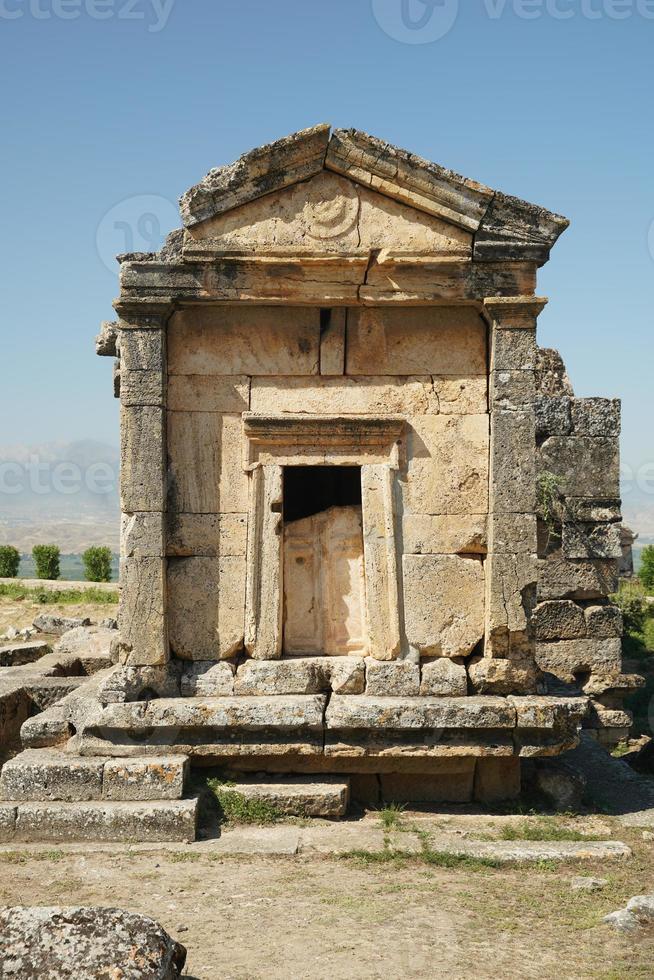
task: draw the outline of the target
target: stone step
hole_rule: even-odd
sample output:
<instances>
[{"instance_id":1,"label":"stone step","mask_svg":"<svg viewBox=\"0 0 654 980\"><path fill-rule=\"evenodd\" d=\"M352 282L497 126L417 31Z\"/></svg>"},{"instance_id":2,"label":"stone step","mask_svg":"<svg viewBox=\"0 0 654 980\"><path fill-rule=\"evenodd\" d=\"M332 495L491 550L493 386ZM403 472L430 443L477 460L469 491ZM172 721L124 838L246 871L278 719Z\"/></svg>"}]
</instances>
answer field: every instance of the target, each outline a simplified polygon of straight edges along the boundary
<instances>
[{"instance_id":1,"label":"stone step","mask_svg":"<svg viewBox=\"0 0 654 980\"><path fill-rule=\"evenodd\" d=\"M185 756L137 758L118 760L107 758L81 758L72 754L50 749L28 749L4 764L0 778L0 796L3 800L18 802L86 802L102 800L124 802L178 800L182 798L188 771L188 760Z\"/></svg>"},{"instance_id":2,"label":"stone step","mask_svg":"<svg viewBox=\"0 0 654 980\"><path fill-rule=\"evenodd\" d=\"M158 842L174 841L185 842L195 841L198 803L197 797L180 800L158 802L113 802L107 801L73 802L33 802L0 804L0 841L5 842L65 842L69 841Z\"/></svg>"},{"instance_id":3,"label":"stone step","mask_svg":"<svg viewBox=\"0 0 654 980\"><path fill-rule=\"evenodd\" d=\"M266 803L287 816L338 818L346 814L349 803L349 779L340 777L293 777L269 777L264 781L254 778L240 779L232 786L225 786L225 792L233 791L251 800L258 800Z\"/></svg>"},{"instance_id":4,"label":"stone step","mask_svg":"<svg viewBox=\"0 0 654 980\"><path fill-rule=\"evenodd\" d=\"M51 652L51 647L46 641L27 641L8 644L0 647L0 667L6 667L17 666L34 663L44 656Z\"/></svg>"},{"instance_id":5,"label":"stone step","mask_svg":"<svg viewBox=\"0 0 654 980\"><path fill-rule=\"evenodd\" d=\"M323 747L323 719L327 697L318 695L302 696L191 698L176 698L120 704L109 704L89 714L80 729L77 747L81 755L110 755L124 757L159 754L166 750L189 754L226 757L271 754L320 755Z\"/></svg>"}]
</instances>

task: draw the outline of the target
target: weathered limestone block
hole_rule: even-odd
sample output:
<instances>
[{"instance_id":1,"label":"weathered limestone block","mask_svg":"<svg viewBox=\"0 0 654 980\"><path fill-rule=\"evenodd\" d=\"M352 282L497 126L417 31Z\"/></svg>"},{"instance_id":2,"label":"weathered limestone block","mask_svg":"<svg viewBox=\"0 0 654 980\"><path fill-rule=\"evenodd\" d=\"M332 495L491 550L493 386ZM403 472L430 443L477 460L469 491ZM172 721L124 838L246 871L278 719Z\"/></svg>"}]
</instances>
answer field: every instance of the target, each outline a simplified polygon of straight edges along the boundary
<instances>
[{"instance_id":1,"label":"weathered limestone block","mask_svg":"<svg viewBox=\"0 0 654 980\"><path fill-rule=\"evenodd\" d=\"M544 396L553 397L567 396L574 397L574 393L562 357L557 350L545 348L538 348L537 354L536 373L537 388Z\"/></svg>"},{"instance_id":2,"label":"weathered limestone block","mask_svg":"<svg viewBox=\"0 0 654 980\"><path fill-rule=\"evenodd\" d=\"M196 836L197 798L183 800L131 802L97 801L69 803L53 802L32 802L21 804L18 808L15 836L16 841L89 841L134 842L194 841Z\"/></svg>"},{"instance_id":3,"label":"weathered limestone block","mask_svg":"<svg viewBox=\"0 0 654 980\"><path fill-rule=\"evenodd\" d=\"M164 412L162 408L149 406L122 406L120 414L121 422L121 508L124 512L161 511L165 510L165 449Z\"/></svg>"},{"instance_id":4,"label":"weathered limestone block","mask_svg":"<svg viewBox=\"0 0 654 980\"><path fill-rule=\"evenodd\" d=\"M513 411L497 410L493 412L491 424L491 509L498 513L533 513L535 506L535 457L534 442L535 424L533 407Z\"/></svg>"},{"instance_id":5,"label":"weathered limestone block","mask_svg":"<svg viewBox=\"0 0 654 980\"><path fill-rule=\"evenodd\" d=\"M382 662L369 658L366 665L366 696L408 697L417 696L420 692L420 669L418 665L408 661Z\"/></svg>"},{"instance_id":6,"label":"weathered limestone block","mask_svg":"<svg viewBox=\"0 0 654 980\"><path fill-rule=\"evenodd\" d=\"M269 778L265 783L258 779L252 782L239 780L232 790L248 800L263 801L280 813L288 816L307 817L339 818L346 815L349 799L349 783L347 779L325 776L304 778L300 776Z\"/></svg>"},{"instance_id":7,"label":"weathered limestone block","mask_svg":"<svg viewBox=\"0 0 654 980\"><path fill-rule=\"evenodd\" d=\"M541 445L538 456L538 466L541 473L547 471L555 474L562 480L565 496L584 497L619 497L619 445L617 439L585 436L551 436Z\"/></svg>"},{"instance_id":8,"label":"weathered limestone block","mask_svg":"<svg viewBox=\"0 0 654 980\"><path fill-rule=\"evenodd\" d=\"M172 374L168 377L167 406L170 411L181 412L204 412L236 415L250 410L250 377L237 375L215 376Z\"/></svg>"},{"instance_id":9,"label":"weathered limestone block","mask_svg":"<svg viewBox=\"0 0 654 980\"><path fill-rule=\"evenodd\" d=\"M504 699L491 697L435 698L421 697L405 698L371 697L367 696L352 698L333 696L328 704L325 718L327 730L415 731L444 728L510 729L514 727L516 715L514 706Z\"/></svg>"},{"instance_id":10,"label":"weathered limestone block","mask_svg":"<svg viewBox=\"0 0 654 980\"><path fill-rule=\"evenodd\" d=\"M153 694L157 697L166 698L179 696L180 692L179 670L176 664L169 663L160 666L116 667L103 678L97 690L98 701L103 704L134 702L149 700Z\"/></svg>"},{"instance_id":11,"label":"weathered limestone block","mask_svg":"<svg viewBox=\"0 0 654 980\"><path fill-rule=\"evenodd\" d=\"M318 308L305 307L283 308L235 304L231 306L182 309L172 316L168 330L168 374L221 376L227 373L244 376L271 375L309 375L318 373L320 326Z\"/></svg>"},{"instance_id":12,"label":"weathered limestone block","mask_svg":"<svg viewBox=\"0 0 654 980\"><path fill-rule=\"evenodd\" d=\"M330 126L323 123L256 148L244 154L232 164L211 170L202 181L185 192L180 201L180 209L185 226L193 230L193 234L203 235L203 229L195 227L226 212L236 209L246 203L290 185L302 182L322 171L330 137Z\"/></svg>"},{"instance_id":13,"label":"weathered limestone block","mask_svg":"<svg viewBox=\"0 0 654 980\"><path fill-rule=\"evenodd\" d=\"M583 609L575 603L569 600L562 600L558 601L548 601L538 604L534 612L534 622L537 639L541 641L576 639L585 638L586 634L586 622Z\"/></svg>"},{"instance_id":14,"label":"weathered limestone block","mask_svg":"<svg viewBox=\"0 0 654 980\"><path fill-rule=\"evenodd\" d=\"M248 514L181 514L175 513L169 516L166 540L166 549L169 556L188 557L217 557L240 556L246 555Z\"/></svg>"},{"instance_id":15,"label":"weathered limestone block","mask_svg":"<svg viewBox=\"0 0 654 980\"><path fill-rule=\"evenodd\" d=\"M571 405L573 400L569 396L557 397L550 397L542 396L535 399L534 404L537 438L558 435L569 435L572 430Z\"/></svg>"},{"instance_id":16,"label":"weathered limestone block","mask_svg":"<svg viewBox=\"0 0 654 980\"><path fill-rule=\"evenodd\" d=\"M311 377L297 378L286 377L256 378L252 380L251 399L251 411L262 414L301 413L334 415L439 414L439 399L434 389L435 382L430 376L412 377L321 377L317 380Z\"/></svg>"},{"instance_id":17,"label":"weathered limestone block","mask_svg":"<svg viewBox=\"0 0 654 980\"><path fill-rule=\"evenodd\" d=\"M520 794L521 788L521 766L520 759L516 757L504 758L494 758L490 757L476 759L473 796L476 803L491 804L517 798Z\"/></svg>"},{"instance_id":18,"label":"weathered limestone block","mask_svg":"<svg viewBox=\"0 0 654 980\"><path fill-rule=\"evenodd\" d=\"M490 381L490 402L493 407L501 410L514 411L534 402L535 392L534 372L521 370L496 370L491 372Z\"/></svg>"},{"instance_id":19,"label":"weathered limestone block","mask_svg":"<svg viewBox=\"0 0 654 980\"><path fill-rule=\"evenodd\" d=\"M120 622L120 634L117 646L119 661L126 666L149 665L164 663L168 658L168 639L166 625L166 588L164 562L157 558L135 558L125 558L121 566Z\"/></svg>"},{"instance_id":20,"label":"weathered limestone block","mask_svg":"<svg viewBox=\"0 0 654 980\"><path fill-rule=\"evenodd\" d=\"M589 702L588 714L585 720L585 727L592 728L621 729L629 729L633 723L633 714L629 711L619 710L608 708L595 701Z\"/></svg>"},{"instance_id":21,"label":"weathered limestone block","mask_svg":"<svg viewBox=\"0 0 654 980\"><path fill-rule=\"evenodd\" d=\"M162 558L164 554L164 518L161 512L146 512L144 513L123 513L121 520L121 552L123 558Z\"/></svg>"},{"instance_id":22,"label":"weathered limestone block","mask_svg":"<svg viewBox=\"0 0 654 980\"><path fill-rule=\"evenodd\" d=\"M487 518L485 514L474 515L409 515L403 518L403 554L485 554L487 549Z\"/></svg>"},{"instance_id":23,"label":"weathered limestone block","mask_svg":"<svg viewBox=\"0 0 654 980\"><path fill-rule=\"evenodd\" d=\"M481 561L457 556L405 555L403 559L406 632L408 643L424 656L462 657L470 654L484 634L484 571Z\"/></svg>"},{"instance_id":24,"label":"weathered limestone block","mask_svg":"<svg viewBox=\"0 0 654 980\"><path fill-rule=\"evenodd\" d=\"M169 412L167 413L168 423L169 498L172 509L179 513L209 514L224 513L245 513L248 508L248 478L243 469L243 443L241 416L202 412Z\"/></svg>"},{"instance_id":25,"label":"weathered limestone block","mask_svg":"<svg viewBox=\"0 0 654 980\"><path fill-rule=\"evenodd\" d=\"M124 329L120 331L120 351L121 369L127 372L153 372L163 375L166 369L165 350L165 337L162 329L140 329Z\"/></svg>"},{"instance_id":26,"label":"weathered limestone block","mask_svg":"<svg viewBox=\"0 0 654 980\"><path fill-rule=\"evenodd\" d=\"M474 758L461 758L451 760L453 764L448 771L436 774L390 773L380 775L382 800L386 803L413 804L432 803L466 803L472 801L475 764Z\"/></svg>"},{"instance_id":27,"label":"weathered limestone block","mask_svg":"<svg viewBox=\"0 0 654 980\"><path fill-rule=\"evenodd\" d=\"M0 793L3 799L15 801L38 801L55 800L72 802L100 799L102 794L102 779L104 760L81 759L69 754L49 749L28 749L4 763L0 780Z\"/></svg>"},{"instance_id":28,"label":"weathered limestone block","mask_svg":"<svg viewBox=\"0 0 654 980\"><path fill-rule=\"evenodd\" d=\"M39 632L61 636L69 630L83 626L90 626L91 622L89 618L70 617L48 614L41 614L34 619L33 625Z\"/></svg>"},{"instance_id":29,"label":"weathered limestone block","mask_svg":"<svg viewBox=\"0 0 654 980\"><path fill-rule=\"evenodd\" d=\"M488 411L488 382L485 376L473 376L464 377L432 376L433 389L438 401L438 412L442 415L454 414L459 415L470 415L483 414Z\"/></svg>"},{"instance_id":30,"label":"weathered limestone block","mask_svg":"<svg viewBox=\"0 0 654 980\"><path fill-rule=\"evenodd\" d=\"M120 375L120 393L121 403L125 406L164 406L166 395L164 381L164 375L159 371L128 371L121 364Z\"/></svg>"},{"instance_id":31,"label":"weathered limestone block","mask_svg":"<svg viewBox=\"0 0 654 980\"><path fill-rule=\"evenodd\" d=\"M581 686L585 694L592 696L612 696L616 694L623 698L625 694L639 689L645 686L645 678L639 675L631 674L616 674L612 671L605 674L595 673L586 679Z\"/></svg>"},{"instance_id":32,"label":"weathered limestone block","mask_svg":"<svg viewBox=\"0 0 654 980\"><path fill-rule=\"evenodd\" d=\"M97 356L106 356L117 357L118 322L114 321L102 321L100 325L100 332L95 339L95 348Z\"/></svg>"},{"instance_id":33,"label":"weathered limestone block","mask_svg":"<svg viewBox=\"0 0 654 980\"><path fill-rule=\"evenodd\" d=\"M488 468L489 418L486 414L465 416L414 416L407 437L408 470L407 481L403 486L404 510L410 514L485 514L488 509Z\"/></svg>"},{"instance_id":34,"label":"weathered limestone block","mask_svg":"<svg viewBox=\"0 0 654 980\"><path fill-rule=\"evenodd\" d=\"M182 697L207 697L230 696L234 693L234 670L232 665L224 662L218 663L210 661L197 661L183 665L180 681L180 692Z\"/></svg>"},{"instance_id":35,"label":"weathered limestone block","mask_svg":"<svg viewBox=\"0 0 654 980\"><path fill-rule=\"evenodd\" d=\"M168 563L168 590L169 632L171 649L179 659L204 661L231 658L243 648L246 562L242 555L219 558L169 558Z\"/></svg>"},{"instance_id":36,"label":"weathered limestone block","mask_svg":"<svg viewBox=\"0 0 654 980\"><path fill-rule=\"evenodd\" d=\"M623 621L622 610L616 605L607 605L587 607L584 612L587 634L590 638L605 639L623 636Z\"/></svg>"},{"instance_id":37,"label":"weathered limestone block","mask_svg":"<svg viewBox=\"0 0 654 980\"><path fill-rule=\"evenodd\" d=\"M51 648L47 642L43 641L28 641L3 645L0 649L0 666L5 667L18 666L33 663L51 652Z\"/></svg>"},{"instance_id":38,"label":"weathered limestone block","mask_svg":"<svg viewBox=\"0 0 654 980\"><path fill-rule=\"evenodd\" d=\"M491 371L535 371L537 358L537 350L535 330L522 330L518 331L497 327L492 331Z\"/></svg>"},{"instance_id":39,"label":"weathered limestone block","mask_svg":"<svg viewBox=\"0 0 654 980\"><path fill-rule=\"evenodd\" d=\"M530 621L536 598L536 585L537 563L533 555L491 554L486 563L486 654L491 656L520 658L531 652L530 634Z\"/></svg>"},{"instance_id":40,"label":"weathered limestone block","mask_svg":"<svg viewBox=\"0 0 654 980\"><path fill-rule=\"evenodd\" d=\"M104 765L102 784L103 799L117 801L177 800L182 798L189 769L189 760L185 756L178 756L122 760L107 760Z\"/></svg>"},{"instance_id":41,"label":"weathered limestone block","mask_svg":"<svg viewBox=\"0 0 654 980\"><path fill-rule=\"evenodd\" d=\"M585 639L555 641L548 643L538 643L536 647L536 662L542 671L550 673L569 683L573 683L579 674L590 673L605 674L609 672L620 674L622 666L622 652L620 638L603 640Z\"/></svg>"},{"instance_id":42,"label":"weathered limestone block","mask_svg":"<svg viewBox=\"0 0 654 980\"><path fill-rule=\"evenodd\" d=\"M345 349L347 309L343 307L331 309L327 325L321 325L320 348L320 375L325 376L343 376L345 369Z\"/></svg>"},{"instance_id":43,"label":"weathered limestone block","mask_svg":"<svg viewBox=\"0 0 654 980\"><path fill-rule=\"evenodd\" d=\"M439 658L434 660L422 662L421 670L420 695L438 697L467 697L467 676L465 667L462 661Z\"/></svg>"},{"instance_id":44,"label":"weathered limestone block","mask_svg":"<svg viewBox=\"0 0 654 980\"><path fill-rule=\"evenodd\" d=\"M598 437L619 437L621 428L621 401L617 399L595 398L574 398L572 402L572 422L575 435Z\"/></svg>"},{"instance_id":45,"label":"weathered limestone block","mask_svg":"<svg viewBox=\"0 0 654 980\"><path fill-rule=\"evenodd\" d=\"M420 374L466 376L486 374L486 327L480 316L472 309L463 307L406 307L399 309L369 307L352 309L348 312L347 333L347 358L346 371L348 375L422 375Z\"/></svg>"},{"instance_id":46,"label":"weathered limestone block","mask_svg":"<svg viewBox=\"0 0 654 980\"><path fill-rule=\"evenodd\" d=\"M565 522L563 526L562 546L564 557L575 559L618 559L622 558L621 533L621 525L615 524L586 524Z\"/></svg>"},{"instance_id":47,"label":"weathered limestone block","mask_svg":"<svg viewBox=\"0 0 654 980\"><path fill-rule=\"evenodd\" d=\"M576 497L572 494L567 497L568 504L577 521L592 523L605 523L618 522L622 520L621 501L618 497L599 499Z\"/></svg>"},{"instance_id":48,"label":"weathered limestone block","mask_svg":"<svg viewBox=\"0 0 654 980\"><path fill-rule=\"evenodd\" d=\"M115 630L98 626L77 627L66 632L57 643L55 647L54 656L60 660L67 658L79 660L87 673L91 673L98 669L110 666L114 660L112 647L117 634Z\"/></svg>"},{"instance_id":49,"label":"weathered limestone block","mask_svg":"<svg viewBox=\"0 0 654 980\"><path fill-rule=\"evenodd\" d=\"M260 696L300 694L315 694L332 691L341 694L363 694L365 682L365 670L363 658L353 657L309 657L284 659L277 661L247 661L238 668L236 678L234 692L237 696Z\"/></svg>"},{"instance_id":50,"label":"weathered limestone block","mask_svg":"<svg viewBox=\"0 0 654 980\"><path fill-rule=\"evenodd\" d=\"M616 560L569 560L553 558L538 561L538 600L571 598L581 600L602 598L616 592L618 587L618 566Z\"/></svg>"},{"instance_id":51,"label":"weathered limestone block","mask_svg":"<svg viewBox=\"0 0 654 980\"><path fill-rule=\"evenodd\" d=\"M361 472L365 583L369 649L371 656L378 660L393 660L398 656L400 648L398 581L394 513L394 473L388 466L365 465Z\"/></svg>"},{"instance_id":52,"label":"weathered limestone block","mask_svg":"<svg viewBox=\"0 0 654 980\"><path fill-rule=\"evenodd\" d=\"M520 661L487 657L479 657L472 660L468 666L468 674L472 688L476 694L490 695L528 695L537 693L539 684L540 672L534 663L527 659Z\"/></svg>"},{"instance_id":53,"label":"weathered limestone block","mask_svg":"<svg viewBox=\"0 0 654 980\"><path fill-rule=\"evenodd\" d=\"M35 977L82 978L120 976L125 980L136 980L147 975L158 980L174 980L181 976L186 958L186 948L172 939L159 924L147 917L118 909L95 907L19 907L1 909L0 914L0 929L3 939L3 958L15 980L31 975Z\"/></svg>"},{"instance_id":54,"label":"weathered limestone block","mask_svg":"<svg viewBox=\"0 0 654 980\"><path fill-rule=\"evenodd\" d=\"M280 465L263 465L252 473L251 504L248 525L246 597L245 616L245 647L250 656L258 660L275 660L280 658L282 653L283 555L282 551L283 531L282 511L283 507L283 472Z\"/></svg>"},{"instance_id":55,"label":"weathered limestone block","mask_svg":"<svg viewBox=\"0 0 654 980\"><path fill-rule=\"evenodd\" d=\"M537 547L537 520L535 514L512 513L491 513L488 518L489 536L489 550L496 554L535 555Z\"/></svg>"}]
</instances>

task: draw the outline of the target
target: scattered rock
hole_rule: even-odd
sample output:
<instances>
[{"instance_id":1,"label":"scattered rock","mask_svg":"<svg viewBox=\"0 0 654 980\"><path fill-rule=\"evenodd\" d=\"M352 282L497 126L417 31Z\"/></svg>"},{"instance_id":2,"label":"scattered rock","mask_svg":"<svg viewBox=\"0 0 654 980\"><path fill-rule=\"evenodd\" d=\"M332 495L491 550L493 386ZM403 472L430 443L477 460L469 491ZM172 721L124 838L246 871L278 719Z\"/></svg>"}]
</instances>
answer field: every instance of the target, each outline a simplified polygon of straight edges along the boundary
<instances>
[{"instance_id":1,"label":"scattered rock","mask_svg":"<svg viewBox=\"0 0 654 980\"><path fill-rule=\"evenodd\" d=\"M113 631L105 628L86 625L69 629L57 644L55 649L57 653L81 657L104 658L109 666L112 661L110 650L111 642L113 635Z\"/></svg>"},{"instance_id":2,"label":"scattered rock","mask_svg":"<svg viewBox=\"0 0 654 980\"><path fill-rule=\"evenodd\" d=\"M116 618L109 617L102 620L99 625L102 628L113 630L118 630L118 623Z\"/></svg>"},{"instance_id":3,"label":"scattered rock","mask_svg":"<svg viewBox=\"0 0 654 980\"><path fill-rule=\"evenodd\" d=\"M5 638L10 639L14 639L18 637L19 633L18 629L14 627L9 627L5 635Z\"/></svg>"},{"instance_id":4,"label":"scattered rock","mask_svg":"<svg viewBox=\"0 0 654 980\"><path fill-rule=\"evenodd\" d=\"M654 834L650 831L643 831L641 836L644 841L650 841L648 842L654 841Z\"/></svg>"},{"instance_id":5,"label":"scattered rock","mask_svg":"<svg viewBox=\"0 0 654 980\"><path fill-rule=\"evenodd\" d=\"M33 623L35 629L41 632L60 636L69 631L78 627L87 627L91 625L91 620L88 618L71 618L58 616L50 614L45 614L37 616Z\"/></svg>"},{"instance_id":6,"label":"scattered rock","mask_svg":"<svg viewBox=\"0 0 654 980\"><path fill-rule=\"evenodd\" d=\"M0 964L0 974L18 980L26 980L33 977L71 978L114 976L127 980L172 980L180 976L186 959L186 948L173 940L160 925L147 917L112 908L74 907L20 907L0 909L0 934L2 950Z\"/></svg>"},{"instance_id":7,"label":"scattered rock","mask_svg":"<svg viewBox=\"0 0 654 980\"><path fill-rule=\"evenodd\" d=\"M571 890L576 891L593 892L601 890L608 884L608 880L590 877L583 877L574 877L571 882Z\"/></svg>"},{"instance_id":8,"label":"scattered rock","mask_svg":"<svg viewBox=\"0 0 654 980\"><path fill-rule=\"evenodd\" d=\"M654 895L633 896L627 903L626 908L618 910L604 917L604 922L611 925L616 929L620 931L630 932L654 922Z\"/></svg>"}]
</instances>

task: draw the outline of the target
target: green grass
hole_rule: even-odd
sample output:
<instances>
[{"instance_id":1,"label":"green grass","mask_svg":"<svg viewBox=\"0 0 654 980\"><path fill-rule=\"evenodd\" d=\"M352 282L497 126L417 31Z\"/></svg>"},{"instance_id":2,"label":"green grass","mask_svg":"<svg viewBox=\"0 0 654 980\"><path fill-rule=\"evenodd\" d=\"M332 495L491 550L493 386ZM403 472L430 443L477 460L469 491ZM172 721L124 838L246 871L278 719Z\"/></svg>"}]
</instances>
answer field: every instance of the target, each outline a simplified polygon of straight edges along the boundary
<instances>
[{"instance_id":1,"label":"green grass","mask_svg":"<svg viewBox=\"0 0 654 980\"><path fill-rule=\"evenodd\" d=\"M19 584L0 584L0 597L8 598L14 600L28 600L41 604L103 604L112 605L119 602L119 591L107 591L96 588L80 589L73 588L57 591L50 589L45 585L35 588L29 588Z\"/></svg>"},{"instance_id":2,"label":"green grass","mask_svg":"<svg viewBox=\"0 0 654 980\"><path fill-rule=\"evenodd\" d=\"M207 781L207 786L218 804L220 822L245 825L270 825L282 818L283 814L273 806L264 800L250 799L239 793L236 784L211 777Z\"/></svg>"},{"instance_id":3,"label":"green grass","mask_svg":"<svg viewBox=\"0 0 654 980\"><path fill-rule=\"evenodd\" d=\"M39 861L48 861L57 862L63 860L66 856L63 851L57 850L50 850L41 852L17 851L12 851L0 852L0 862L11 864L25 864L28 860Z\"/></svg>"},{"instance_id":4,"label":"green grass","mask_svg":"<svg viewBox=\"0 0 654 980\"><path fill-rule=\"evenodd\" d=\"M400 804L392 803L378 811L379 818L385 830L395 830L400 829L405 806Z\"/></svg>"},{"instance_id":5,"label":"green grass","mask_svg":"<svg viewBox=\"0 0 654 980\"><path fill-rule=\"evenodd\" d=\"M535 822L524 821L515 825L508 825L502 828L501 839L507 841L516 841L521 840L542 842L561 841L586 842L600 840L598 836L587 835L573 829L562 827L558 822L551 818L543 818Z\"/></svg>"},{"instance_id":6,"label":"green grass","mask_svg":"<svg viewBox=\"0 0 654 980\"><path fill-rule=\"evenodd\" d=\"M197 852L191 852L182 851L169 854L167 856L171 863L191 863L200 861L202 855Z\"/></svg>"},{"instance_id":7,"label":"green grass","mask_svg":"<svg viewBox=\"0 0 654 980\"><path fill-rule=\"evenodd\" d=\"M394 850L386 847L378 851L371 851L363 849L355 849L342 853L338 858L352 861L365 868L380 865L403 865L407 863L420 864L450 869L461 868L472 871L482 870L500 867L500 862L487 858L481 858L458 853L433 850L429 847L425 847L417 853L401 850Z\"/></svg>"}]
</instances>

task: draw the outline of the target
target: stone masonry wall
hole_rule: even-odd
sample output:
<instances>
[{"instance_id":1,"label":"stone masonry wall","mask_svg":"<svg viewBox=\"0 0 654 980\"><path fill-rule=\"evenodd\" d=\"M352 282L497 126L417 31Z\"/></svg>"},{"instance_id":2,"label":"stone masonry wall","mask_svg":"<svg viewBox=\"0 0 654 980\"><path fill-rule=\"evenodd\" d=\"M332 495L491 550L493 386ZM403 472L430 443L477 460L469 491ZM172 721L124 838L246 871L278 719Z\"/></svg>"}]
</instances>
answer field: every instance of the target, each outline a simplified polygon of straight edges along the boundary
<instances>
[{"instance_id":1,"label":"stone masonry wall","mask_svg":"<svg viewBox=\"0 0 654 980\"><path fill-rule=\"evenodd\" d=\"M562 361L556 351L539 349L537 375L536 426L539 512L539 553L538 604L534 612L537 643L536 658L551 693L577 690L592 697L584 726L605 744L614 744L627 735L632 716L621 709L623 696L637 684L637 679L622 675L622 618L619 608L610 601L610 595L617 590L621 524L619 472L620 401L601 398L575 398Z\"/></svg>"},{"instance_id":2,"label":"stone masonry wall","mask_svg":"<svg viewBox=\"0 0 654 980\"><path fill-rule=\"evenodd\" d=\"M174 314L168 326L167 452L168 464L167 595L171 652L181 659L206 661L231 658L243 648L249 477L245 470L242 413L403 416L408 424L395 483L399 574L405 613L403 656L467 658L483 638L489 427L487 385L487 326L471 308L333 309L328 320L318 308L225 307L184 309Z\"/></svg>"}]
</instances>

